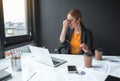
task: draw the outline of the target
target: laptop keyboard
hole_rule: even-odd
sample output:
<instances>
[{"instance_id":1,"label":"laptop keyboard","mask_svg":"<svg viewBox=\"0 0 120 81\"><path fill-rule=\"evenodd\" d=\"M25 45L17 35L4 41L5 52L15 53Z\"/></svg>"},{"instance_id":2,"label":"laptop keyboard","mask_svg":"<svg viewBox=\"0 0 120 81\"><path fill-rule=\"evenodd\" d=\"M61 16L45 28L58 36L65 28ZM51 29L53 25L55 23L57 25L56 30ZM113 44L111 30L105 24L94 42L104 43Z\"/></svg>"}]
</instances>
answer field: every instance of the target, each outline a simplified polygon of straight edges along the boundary
<instances>
[{"instance_id":1,"label":"laptop keyboard","mask_svg":"<svg viewBox=\"0 0 120 81\"><path fill-rule=\"evenodd\" d=\"M60 62L53 60L52 60L54 65L59 64L57 63L61 63Z\"/></svg>"}]
</instances>

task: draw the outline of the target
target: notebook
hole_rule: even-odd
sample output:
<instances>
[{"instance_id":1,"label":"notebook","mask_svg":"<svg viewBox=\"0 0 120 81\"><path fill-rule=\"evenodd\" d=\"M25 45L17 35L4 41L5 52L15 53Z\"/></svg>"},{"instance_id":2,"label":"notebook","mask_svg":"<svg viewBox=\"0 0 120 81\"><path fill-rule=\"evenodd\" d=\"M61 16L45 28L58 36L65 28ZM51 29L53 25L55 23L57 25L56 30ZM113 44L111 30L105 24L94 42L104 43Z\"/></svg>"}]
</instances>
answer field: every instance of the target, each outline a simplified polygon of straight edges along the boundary
<instances>
[{"instance_id":1,"label":"notebook","mask_svg":"<svg viewBox=\"0 0 120 81\"><path fill-rule=\"evenodd\" d=\"M107 81L120 81L120 78L110 75L108 75L108 77L104 80Z\"/></svg>"},{"instance_id":2,"label":"notebook","mask_svg":"<svg viewBox=\"0 0 120 81\"><path fill-rule=\"evenodd\" d=\"M11 78L12 78L11 72L10 74L9 72L2 70L0 70L0 81L6 81Z\"/></svg>"},{"instance_id":3,"label":"notebook","mask_svg":"<svg viewBox=\"0 0 120 81\"><path fill-rule=\"evenodd\" d=\"M51 57L48 49L40 47L35 46L31 46L31 44L29 47L33 57L39 62L50 66L56 67L67 62L66 60L61 59L53 57Z\"/></svg>"}]
</instances>

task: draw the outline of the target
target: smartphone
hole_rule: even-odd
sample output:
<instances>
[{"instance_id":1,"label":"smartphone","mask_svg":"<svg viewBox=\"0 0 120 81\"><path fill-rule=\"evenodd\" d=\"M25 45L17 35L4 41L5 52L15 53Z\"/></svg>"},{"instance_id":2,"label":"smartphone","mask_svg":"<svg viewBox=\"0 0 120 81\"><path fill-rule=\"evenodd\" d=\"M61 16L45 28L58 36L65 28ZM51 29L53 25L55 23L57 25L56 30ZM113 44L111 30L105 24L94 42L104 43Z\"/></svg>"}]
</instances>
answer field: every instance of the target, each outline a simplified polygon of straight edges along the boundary
<instances>
[{"instance_id":1,"label":"smartphone","mask_svg":"<svg viewBox=\"0 0 120 81\"><path fill-rule=\"evenodd\" d=\"M70 73L77 73L77 69L75 65L70 65L66 67L68 68L68 71Z\"/></svg>"}]
</instances>

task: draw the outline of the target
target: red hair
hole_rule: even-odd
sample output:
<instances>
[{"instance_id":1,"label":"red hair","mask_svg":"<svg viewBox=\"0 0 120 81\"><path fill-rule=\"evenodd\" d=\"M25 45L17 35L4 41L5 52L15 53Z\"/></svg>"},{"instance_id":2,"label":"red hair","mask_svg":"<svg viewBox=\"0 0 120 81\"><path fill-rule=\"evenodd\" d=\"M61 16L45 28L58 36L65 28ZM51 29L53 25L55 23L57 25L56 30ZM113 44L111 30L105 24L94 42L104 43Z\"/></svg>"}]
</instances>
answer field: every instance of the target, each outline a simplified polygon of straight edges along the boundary
<instances>
[{"instance_id":1,"label":"red hair","mask_svg":"<svg viewBox=\"0 0 120 81\"><path fill-rule=\"evenodd\" d=\"M68 17L69 14L77 19L81 18L81 14L80 10L76 9L73 9L69 11L67 15Z\"/></svg>"}]
</instances>

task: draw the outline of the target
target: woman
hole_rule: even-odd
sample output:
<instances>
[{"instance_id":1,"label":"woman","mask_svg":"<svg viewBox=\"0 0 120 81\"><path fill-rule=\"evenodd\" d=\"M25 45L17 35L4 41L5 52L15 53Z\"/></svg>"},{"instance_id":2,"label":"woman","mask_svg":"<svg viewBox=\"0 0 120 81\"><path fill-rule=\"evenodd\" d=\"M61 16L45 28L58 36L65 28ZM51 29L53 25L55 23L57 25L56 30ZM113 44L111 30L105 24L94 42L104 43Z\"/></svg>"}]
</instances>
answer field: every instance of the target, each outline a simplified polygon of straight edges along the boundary
<instances>
[{"instance_id":1,"label":"woman","mask_svg":"<svg viewBox=\"0 0 120 81\"><path fill-rule=\"evenodd\" d=\"M62 47L66 48L65 49L65 53L70 54L81 54L85 52L92 53L93 51L93 36L91 31L83 26L83 24L81 20L81 14L79 10L77 9L73 9L69 11L67 15L67 20L66 18L63 22L63 25L60 37L60 42L62 43Z\"/></svg>"}]
</instances>

